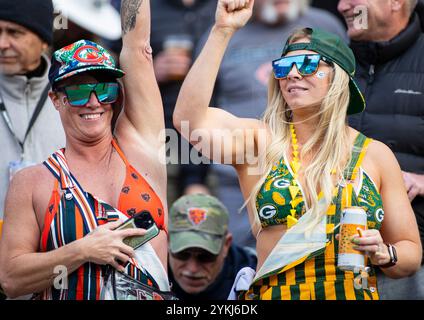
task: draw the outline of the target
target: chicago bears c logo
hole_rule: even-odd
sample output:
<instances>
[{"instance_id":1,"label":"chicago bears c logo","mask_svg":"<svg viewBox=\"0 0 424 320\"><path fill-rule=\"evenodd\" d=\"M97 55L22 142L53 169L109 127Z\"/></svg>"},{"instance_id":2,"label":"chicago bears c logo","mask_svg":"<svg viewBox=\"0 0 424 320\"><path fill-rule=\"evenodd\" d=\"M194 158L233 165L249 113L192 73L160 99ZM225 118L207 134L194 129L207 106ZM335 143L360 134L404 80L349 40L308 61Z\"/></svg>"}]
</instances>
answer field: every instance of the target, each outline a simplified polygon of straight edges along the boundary
<instances>
[{"instance_id":1,"label":"chicago bears c logo","mask_svg":"<svg viewBox=\"0 0 424 320\"><path fill-rule=\"evenodd\" d=\"M207 216L207 210L199 208L189 208L188 211L188 217L193 226L197 226L204 222L206 220Z\"/></svg>"},{"instance_id":2,"label":"chicago bears c logo","mask_svg":"<svg viewBox=\"0 0 424 320\"><path fill-rule=\"evenodd\" d=\"M77 49L74 54L73 58L77 60L78 61L85 63L102 63L102 62L107 59L101 54L100 55L99 49L93 46L89 45L85 45Z\"/></svg>"}]
</instances>

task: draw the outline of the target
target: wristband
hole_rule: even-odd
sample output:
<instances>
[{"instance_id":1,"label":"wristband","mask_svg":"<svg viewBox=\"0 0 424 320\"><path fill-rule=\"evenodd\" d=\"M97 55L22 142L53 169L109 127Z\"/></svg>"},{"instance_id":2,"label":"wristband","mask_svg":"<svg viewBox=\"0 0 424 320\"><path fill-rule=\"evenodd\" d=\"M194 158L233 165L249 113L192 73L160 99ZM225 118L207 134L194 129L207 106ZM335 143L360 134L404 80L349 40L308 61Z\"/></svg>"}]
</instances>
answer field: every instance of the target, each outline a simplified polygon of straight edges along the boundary
<instances>
[{"instance_id":1,"label":"wristband","mask_svg":"<svg viewBox=\"0 0 424 320\"><path fill-rule=\"evenodd\" d=\"M378 266L381 268L386 268L390 267L395 266L398 260L396 250L394 246L390 244L384 244L387 246L390 257L390 261L388 263L381 265Z\"/></svg>"}]
</instances>

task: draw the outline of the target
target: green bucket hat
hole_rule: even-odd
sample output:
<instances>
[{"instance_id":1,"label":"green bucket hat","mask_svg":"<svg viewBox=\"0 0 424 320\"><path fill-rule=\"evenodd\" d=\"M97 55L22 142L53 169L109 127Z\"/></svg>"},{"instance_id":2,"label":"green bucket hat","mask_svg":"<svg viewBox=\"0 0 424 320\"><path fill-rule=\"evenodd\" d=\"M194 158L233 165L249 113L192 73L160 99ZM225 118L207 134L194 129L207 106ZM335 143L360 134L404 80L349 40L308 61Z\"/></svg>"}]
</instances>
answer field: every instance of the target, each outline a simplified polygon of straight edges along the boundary
<instances>
[{"instance_id":1,"label":"green bucket hat","mask_svg":"<svg viewBox=\"0 0 424 320\"><path fill-rule=\"evenodd\" d=\"M287 40L281 56L285 55L289 52L299 50L309 50L314 51L320 54L324 57L340 66L343 70L347 72L350 78L349 86L350 90L350 100L347 112L348 115L363 112L366 105L365 100L359 88L354 79L356 64L354 55L352 51L341 38L336 35L329 33L319 29L305 28L305 29L311 37L310 43L301 43L289 44Z\"/></svg>"},{"instance_id":2,"label":"green bucket hat","mask_svg":"<svg viewBox=\"0 0 424 320\"><path fill-rule=\"evenodd\" d=\"M225 240L228 228L229 215L227 210L223 204L216 198L205 194L195 194L181 197L171 206L169 220L169 245L171 253L176 253L189 248L201 248L213 254L219 254Z\"/></svg>"}]
</instances>

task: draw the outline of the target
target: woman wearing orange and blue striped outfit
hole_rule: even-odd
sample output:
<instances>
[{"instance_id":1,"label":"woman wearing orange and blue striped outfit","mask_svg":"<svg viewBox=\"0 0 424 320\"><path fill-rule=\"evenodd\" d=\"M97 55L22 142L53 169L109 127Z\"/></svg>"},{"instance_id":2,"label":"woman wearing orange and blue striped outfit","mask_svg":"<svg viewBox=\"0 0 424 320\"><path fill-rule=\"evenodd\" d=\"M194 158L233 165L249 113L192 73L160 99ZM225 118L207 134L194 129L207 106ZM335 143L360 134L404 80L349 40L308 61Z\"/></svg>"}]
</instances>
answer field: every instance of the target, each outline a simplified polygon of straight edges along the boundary
<instances>
[{"instance_id":1,"label":"woman wearing orange and blue striped outfit","mask_svg":"<svg viewBox=\"0 0 424 320\"><path fill-rule=\"evenodd\" d=\"M377 141L371 140L347 125L347 115L363 111L365 104L362 94L354 82L355 60L352 51L335 35L315 29L306 28L294 32L285 44L281 57L272 62L272 71L269 82L268 105L262 120L239 118L218 108L210 108L209 104L220 63L232 35L247 22L251 15L254 0L218 0L215 24L201 53L184 81L174 113L174 125L181 129L181 121L190 121L190 130L205 133L200 142L191 140L205 154L217 161L232 165L237 171L241 189L247 204L253 233L257 241L258 266L255 273L241 272L243 280L236 283L234 287L239 299L342 299L378 299L378 289L375 278L375 268L379 267L387 275L394 278L410 276L419 268L421 259L421 246L416 222L405 189L398 163L389 148ZM337 267L341 211L351 206L362 207L366 212L368 229L350 239L357 254L367 253L366 267L360 272L343 271Z\"/></svg>"},{"instance_id":2,"label":"woman wearing orange and blue striped outfit","mask_svg":"<svg viewBox=\"0 0 424 320\"><path fill-rule=\"evenodd\" d=\"M122 7L123 49L119 58L123 71L117 68L114 60L105 49L93 42L82 40L54 52L49 75L53 90L48 94L60 115L66 136L66 147L56 152L42 164L20 171L12 181L6 202L3 236L1 243L0 270L1 286L10 298L35 293L42 299L65 299L90 300L101 299L107 265L111 266L152 289L170 291L166 270L167 260L167 246L166 169L158 151L163 149L159 136L164 127L162 104L153 70L150 43L150 3L146 0L123 0ZM145 235L146 231L142 229L114 230L124 221L137 214L150 212L160 231L156 237L136 250L122 242L125 237ZM119 77L123 79L123 85L118 81ZM124 91L125 103L122 109Z\"/></svg>"}]
</instances>

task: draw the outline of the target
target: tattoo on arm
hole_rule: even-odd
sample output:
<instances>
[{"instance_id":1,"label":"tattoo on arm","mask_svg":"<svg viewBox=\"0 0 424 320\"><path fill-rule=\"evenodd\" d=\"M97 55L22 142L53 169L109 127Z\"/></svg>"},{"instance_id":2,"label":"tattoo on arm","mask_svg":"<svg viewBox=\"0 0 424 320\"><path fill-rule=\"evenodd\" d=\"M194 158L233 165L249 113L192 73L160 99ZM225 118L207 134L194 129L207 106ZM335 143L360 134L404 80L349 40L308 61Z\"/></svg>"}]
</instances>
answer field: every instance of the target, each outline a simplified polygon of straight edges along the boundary
<instances>
[{"instance_id":1,"label":"tattoo on arm","mask_svg":"<svg viewBox=\"0 0 424 320\"><path fill-rule=\"evenodd\" d=\"M121 19L123 35L124 35L135 28L136 24L137 16L139 12L140 7L143 2L143 0L123 0L121 6Z\"/></svg>"}]
</instances>

